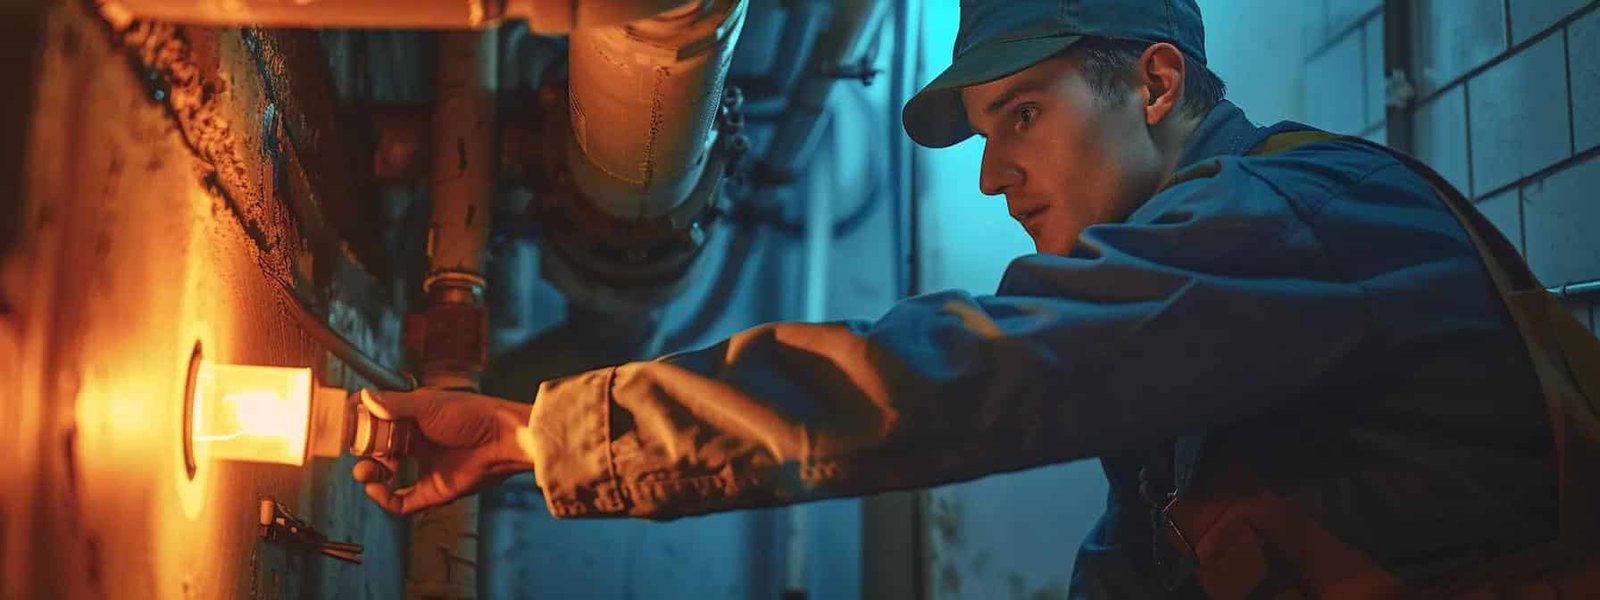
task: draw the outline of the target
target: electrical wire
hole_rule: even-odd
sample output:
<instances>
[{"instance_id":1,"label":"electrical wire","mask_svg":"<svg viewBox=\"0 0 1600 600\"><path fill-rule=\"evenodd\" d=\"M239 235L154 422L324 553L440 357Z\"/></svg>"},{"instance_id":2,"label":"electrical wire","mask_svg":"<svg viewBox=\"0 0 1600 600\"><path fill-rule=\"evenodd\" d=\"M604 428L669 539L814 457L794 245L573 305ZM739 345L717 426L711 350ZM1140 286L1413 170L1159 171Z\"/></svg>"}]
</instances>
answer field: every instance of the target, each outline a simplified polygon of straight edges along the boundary
<instances>
[{"instance_id":1,"label":"electrical wire","mask_svg":"<svg viewBox=\"0 0 1600 600\"><path fill-rule=\"evenodd\" d=\"M361 350L324 322L291 291L281 286L272 286L277 292L281 303L299 328L326 350L348 366L353 371L380 389L394 391L408 391L416 388L414 379L387 367Z\"/></svg>"}]
</instances>

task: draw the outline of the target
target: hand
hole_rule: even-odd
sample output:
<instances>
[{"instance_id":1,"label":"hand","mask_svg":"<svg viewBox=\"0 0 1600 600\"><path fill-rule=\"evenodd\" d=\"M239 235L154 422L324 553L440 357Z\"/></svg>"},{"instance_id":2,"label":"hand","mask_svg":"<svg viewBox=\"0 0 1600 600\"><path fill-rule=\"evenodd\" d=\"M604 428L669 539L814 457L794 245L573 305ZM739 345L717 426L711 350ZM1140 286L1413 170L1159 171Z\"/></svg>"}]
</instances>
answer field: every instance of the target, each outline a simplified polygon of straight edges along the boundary
<instances>
[{"instance_id":1,"label":"hand","mask_svg":"<svg viewBox=\"0 0 1600 600\"><path fill-rule=\"evenodd\" d=\"M376 392L363 395L366 407L376 417L387 420L414 420L416 428L407 453L417 463L417 482L409 487L391 490L390 481L398 470L399 463L392 457L382 459L364 458L353 467L353 477L364 484L365 493L387 511L401 515L408 515L427 508L442 505L497 484L512 474L533 470L531 432L528 423L532 406L469 392L427 388L409 392Z\"/></svg>"}]
</instances>

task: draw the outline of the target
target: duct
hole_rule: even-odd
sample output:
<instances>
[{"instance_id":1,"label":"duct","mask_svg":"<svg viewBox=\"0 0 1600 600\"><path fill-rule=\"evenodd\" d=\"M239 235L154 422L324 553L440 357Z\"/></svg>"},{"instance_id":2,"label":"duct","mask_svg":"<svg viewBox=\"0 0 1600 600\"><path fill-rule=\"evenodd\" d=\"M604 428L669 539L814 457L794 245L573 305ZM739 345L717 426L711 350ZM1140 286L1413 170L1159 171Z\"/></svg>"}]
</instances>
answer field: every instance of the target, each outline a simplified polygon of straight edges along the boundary
<instances>
[{"instance_id":1,"label":"duct","mask_svg":"<svg viewBox=\"0 0 1600 600\"><path fill-rule=\"evenodd\" d=\"M101 12L114 21L144 19L203 25L250 25L271 27L450 29L478 29L492 27L512 19L526 19L531 30L538 33L564 33L584 28L609 26L649 17L682 6L686 0L462 0L332 0L310 1L259 0L99 0Z\"/></svg>"}]
</instances>

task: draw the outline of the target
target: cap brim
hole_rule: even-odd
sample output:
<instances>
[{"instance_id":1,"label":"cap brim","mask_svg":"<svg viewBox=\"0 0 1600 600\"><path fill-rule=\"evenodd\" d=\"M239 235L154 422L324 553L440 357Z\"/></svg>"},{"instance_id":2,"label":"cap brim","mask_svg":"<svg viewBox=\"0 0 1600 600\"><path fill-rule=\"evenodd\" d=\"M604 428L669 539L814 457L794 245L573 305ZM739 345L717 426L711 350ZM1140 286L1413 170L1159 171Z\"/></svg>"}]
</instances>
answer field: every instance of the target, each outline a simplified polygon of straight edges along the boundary
<instances>
[{"instance_id":1,"label":"cap brim","mask_svg":"<svg viewBox=\"0 0 1600 600\"><path fill-rule=\"evenodd\" d=\"M902 123L909 136L917 143L927 147L940 148L953 145L975 134L965 116L960 94L962 88L999 79L1027 68L1067 48L1082 38L1079 34L1029 38L993 43L974 48L956 59L949 67L908 101L902 111Z\"/></svg>"}]
</instances>

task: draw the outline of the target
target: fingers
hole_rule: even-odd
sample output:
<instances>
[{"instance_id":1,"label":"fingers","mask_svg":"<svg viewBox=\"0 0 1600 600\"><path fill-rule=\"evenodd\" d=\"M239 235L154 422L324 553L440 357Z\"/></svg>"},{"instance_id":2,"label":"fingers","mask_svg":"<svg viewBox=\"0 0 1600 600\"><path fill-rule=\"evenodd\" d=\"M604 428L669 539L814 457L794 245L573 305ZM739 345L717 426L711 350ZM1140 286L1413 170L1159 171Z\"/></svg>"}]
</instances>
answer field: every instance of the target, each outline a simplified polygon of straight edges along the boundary
<instances>
[{"instance_id":1,"label":"fingers","mask_svg":"<svg viewBox=\"0 0 1600 600\"><path fill-rule=\"evenodd\" d=\"M365 458L357 462L352 469L352 476L358 483L380 483L389 481L398 471L398 462L390 456L381 459L371 458Z\"/></svg>"},{"instance_id":2,"label":"fingers","mask_svg":"<svg viewBox=\"0 0 1600 600\"><path fill-rule=\"evenodd\" d=\"M439 390L422 389L410 392L382 391L364 388L357 393L362 404L375 416L383 420L417 419L433 411L437 405Z\"/></svg>"},{"instance_id":3,"label":"fingers","mask_svg":"<svg viewBox=\"0 0 1600 600\"><path fill-rule=\"evenodd\" d=\"M376 503L388 512L402 516L408 516L417 512L453 501L460 494L450 493L441 480L436 476L425 479L410 487L392 490L384 483L367 483L364 487L365 493Z\"/></svg>"}]
</instances>

